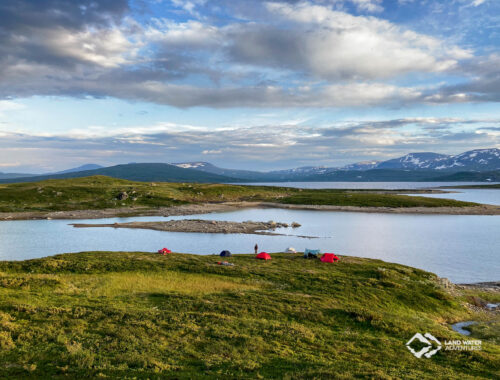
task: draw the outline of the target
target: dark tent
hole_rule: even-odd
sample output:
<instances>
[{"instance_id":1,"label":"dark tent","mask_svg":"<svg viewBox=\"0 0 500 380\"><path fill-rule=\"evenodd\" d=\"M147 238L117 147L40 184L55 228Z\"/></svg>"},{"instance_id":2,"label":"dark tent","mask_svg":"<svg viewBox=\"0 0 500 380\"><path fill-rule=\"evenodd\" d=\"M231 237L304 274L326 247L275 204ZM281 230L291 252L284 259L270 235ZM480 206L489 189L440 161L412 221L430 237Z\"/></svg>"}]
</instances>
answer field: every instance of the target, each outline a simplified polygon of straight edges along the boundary
<instances>
[{"instance_id":1,"label":"dark tent","mask_svg":"<svg viewBox=\"0 0 500 380\"><path fill-rule=\"evenodd\" d=\"M308 249L306 248L304 252L304 258L318 258L318 255L322 254L320 253L322 252L318 249L312 250L313 249Z\"/></svg>"},{"instance_id":2,"label":"dark tent","mask_svg":"<svg viewBox=\"0 0 500 380\"><path fill-rule=\"evenodd\" d=\"M227 250L223 250L222 252L221 250L220 256L225 257L229 257L231 256L231 252Z\"/></svg>"}]
</instances>

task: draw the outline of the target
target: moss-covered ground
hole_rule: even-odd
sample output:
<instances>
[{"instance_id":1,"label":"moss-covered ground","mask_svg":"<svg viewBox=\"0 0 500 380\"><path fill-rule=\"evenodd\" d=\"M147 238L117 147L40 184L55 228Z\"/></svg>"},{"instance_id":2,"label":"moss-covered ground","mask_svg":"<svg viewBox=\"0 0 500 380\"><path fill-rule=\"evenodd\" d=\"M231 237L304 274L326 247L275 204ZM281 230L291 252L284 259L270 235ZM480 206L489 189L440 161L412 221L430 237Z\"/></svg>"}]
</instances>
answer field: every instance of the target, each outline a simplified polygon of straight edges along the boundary
<instances>
[{"instance_id":1,"label":"moss-covered ground","mask_svg":"<svg viewBox=\"0 0 500 380\"><path fill-rule=\"evenodd\" d=\"M50 180L35 183L24 183L0 185L0 212L19 212L89 210L130 207L154 208L193 203L238 201L260 201L292 204L350 206L371 207L463 207L478 205L473 203L444 199L376 192L328 189L299 189L280 187L248 186L216 184L149 183L129 181L100 176L72 179ZM127 199L119 200L119 194L127 192Z\"/></svg>"},{"instance_id":2,"label":"moss-covered ground","mask_svg":"<svg viewBox=\"0 0 500 380\"><path fill-rule=\"evenodd\" d=\"M491 379L500 377L500 345L493 329L481 332L481 325L471 327L474 337L483 339L483 350L474 352L440 351L431 358L416 359L404 345L417 332L429 332L442 341L464 338L450 329L451 322L486 318L466 306L466 299L475 293L471 290L450 292L439 286L435 275L417 269L375 260L344 257L335 265L304 259L299 255L275 254L270 262L258 261L251 255L238 255L227 259L235 266L217 266L220 257L177 254L162 256L151 253L127 252L85 252L17 262L0 262L0 378L202 378L305 378L310 379L351 378L397 379ZM498 326L494 319L489 326Z\"/></svg>"}]
</instances>

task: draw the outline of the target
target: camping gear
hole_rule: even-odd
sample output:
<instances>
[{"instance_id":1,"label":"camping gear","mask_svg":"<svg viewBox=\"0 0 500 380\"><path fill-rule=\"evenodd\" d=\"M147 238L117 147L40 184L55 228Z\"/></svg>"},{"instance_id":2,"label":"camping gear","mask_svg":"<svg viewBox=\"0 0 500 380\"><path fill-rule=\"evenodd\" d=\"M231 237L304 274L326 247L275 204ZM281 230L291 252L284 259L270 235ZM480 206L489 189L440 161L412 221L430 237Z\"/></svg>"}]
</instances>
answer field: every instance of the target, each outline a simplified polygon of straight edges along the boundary
<instances>
[{"instance_id":1,"label":"camping gear","mask_svg":"<svg viewBox=\"0 0 500 380\"><path fill-rule=\"evenodd\" d=\"M317 258L321 253L322 252L318 249L315 250L309 249L306 248L304 252L304 258Z\"/></svg>"},{"instance_id":2,"label":"camping gear","mask_svg":"<svg viewBox=\"0 0 500 380\"><path fill-rule=\"evenodd\" d=\"M220 252L220 256L225 257L229 257L231 256L231 252L227 250L224 250Z\"/></svg>"},{"instance_id":3,"label":"camping gear","mask_svg":"<svg viewBox=\"0 0 500 380\"><path fill-rule=\"evenodd\" d=\"M271 260L271 256L269 254L265 252L263 252L259 253L256 257L258 259L267 260Z\"/></svg>"},{"instance_id":4,"label":"camping gear","mask_svg":"<svg viewBox=\"0 0 500 380\"><path fill-rule=\"evenodd\" d=\"M285 253L295 253L297 252L295 248L291 247L288 247L285 251Z\"/></svg>"},{"instance_id":5,"label":"camping gear","mask_svg":"<svg viewBox=\"0 0 500 380\"><path fill-rule=\"evenodd\" d=\"M165 255L167 254L170 254L172 251L167 248L163 248L157 251L159 252L157 253Z\"/></svg>"},{"instance_id":6,"label":"camping gear","mask_svg":"<svg viewBox=\"0 0 500 380\"><path fill-rule=\"evenodd\" d=\"M320 260L323 262L329 263L333 263L339 261L339 258L333 253L324 253Z\"/></svg>"},{"instance_id":7,"label":"camping gear","mask_svg":"<svg viewBox=\"0 0 500 380\"><path fill-rule=\"evenodd\" d=\"M219 265L228 266L234 266L234 264L232 263L230 263L226 261L224 261L216 263Z\"/></svg>"}]
</instances>

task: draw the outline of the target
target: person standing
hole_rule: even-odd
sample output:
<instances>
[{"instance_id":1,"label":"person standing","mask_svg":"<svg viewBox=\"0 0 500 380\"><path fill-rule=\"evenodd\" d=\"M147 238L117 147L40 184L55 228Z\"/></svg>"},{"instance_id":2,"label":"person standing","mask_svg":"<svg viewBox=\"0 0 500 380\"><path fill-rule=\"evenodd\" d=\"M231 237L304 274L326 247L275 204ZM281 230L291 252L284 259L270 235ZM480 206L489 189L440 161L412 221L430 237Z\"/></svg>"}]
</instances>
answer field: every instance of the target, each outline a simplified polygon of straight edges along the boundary
<instances>
[{"instance_id":1,"label":"person standing","mask_svg":"<svg viewBox=\"0 0 500 380\"><path fill-rule=\"evenodd\" d=\"M256 255L258 252L258 244L255 244L254 249Z\"/></svg>"}]
</instances>

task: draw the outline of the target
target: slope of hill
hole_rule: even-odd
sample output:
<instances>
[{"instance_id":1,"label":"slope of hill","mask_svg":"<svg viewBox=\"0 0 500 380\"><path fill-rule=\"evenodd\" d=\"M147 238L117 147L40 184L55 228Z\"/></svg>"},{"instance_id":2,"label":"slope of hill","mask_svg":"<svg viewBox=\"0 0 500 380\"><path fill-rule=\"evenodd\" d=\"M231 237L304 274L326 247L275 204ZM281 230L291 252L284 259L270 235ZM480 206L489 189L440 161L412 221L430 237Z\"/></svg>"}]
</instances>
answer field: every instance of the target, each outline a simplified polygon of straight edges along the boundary
<instances>
[{"instance_id":1,"label":"slope of hill","mask_svg":"<svg viewBox=\"0 0 500 380\"><path fill-rule=\"evenodd\" d=\"M92 170L103 168L103 166L95 164L87 164L74 168L72 168L57 172L51 174L61 174L77 172L83 171Z\"/></svg>"},{"instance_id":2,"label":"slope of hill","mask_svg":"<svg viewBox=\"0 0 500 380\"><path fill-rule=\"evenodd\" d=\"M221 168L207 162L184 162L180 163L173 163L170 165L174 165L180 168L187 169L196 170L219 175L231 177L240 180L240 179L258 182L258 181L262 181L271 180L275 177L270 173L235 169L231 169Z\"/></svg>"},{"instance_id":3,"label":"slope of hill","mask_svg":"<svg viewBox=\"0 0 500 380\"><path fill-rule=\"evenodd\" d=\"M99 175L109 176L110 177L137 181L186 182L195 182L206 183L215 182L222 183L239 181L237 179L229 177L208 173L202 171L180 168L176 166L162 163L143 163L139 164L132 164L118 165L110 167L97 169L59 174L37 176L11 179L0 180L1 183L25 182L35 182L50 179L59 179L85 177Z\"/></svg>"},{"instance_id":4,"label":"slope of hill","mask_svg":"<svg viewBox=\"0 0 500 380\"><path fill-rule=\"evenodd\" d=\"M458 172L445 175L439 176L434 179L437 181L441 181L445 182L450 181L476 182L481 182L485 181L490 182L500 182L500 169L495 171L479 172Z\"/></svg>"},{"instance_id":5,"label":"slope of hill","mask_svg":"<svg viewBox=\"0 0 500 380\"><path fill-rule=\"evenodd\" d=\"M25 177L34 176L34 174L20 173L4 173L0 172L0 179L6 179L17 178L21 178Z\"/></svg>"},{"instance_id":6,"label":"slope of hill","mask_svg":"<svg viewBox=\"0 0 500 380\"><path fill-rule=\"evenodd\" d=\"M167 257L145 252L81 252L25 261L0 261L2 308L0 312L2 331L0 363L0 379L122 378L235 379L263 378L325 379L344 378L397 379L498 379L500 345L495 334L498 324L492 312L488 314L469 304L475 299L499 299L494 293L459 287L445 288L436 275L417 269L384 261L344 256L336 264L325 264L318 260L304 260L299 255L273 254L271 262L262 263L252 255L235 255L227 260L235 265L229 268L217 264L221 257L210 255L171 254ZM449 327L452 322L477 319L469 338L482 341L481 350L438 352L432 359L414 357L404 345L418 330L428 332L442 342L466 339Z\"/></svg>"}]
</instances>

